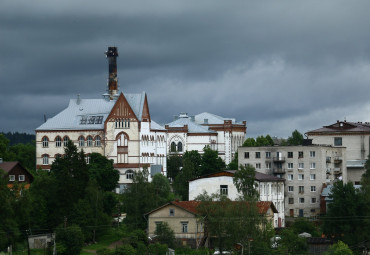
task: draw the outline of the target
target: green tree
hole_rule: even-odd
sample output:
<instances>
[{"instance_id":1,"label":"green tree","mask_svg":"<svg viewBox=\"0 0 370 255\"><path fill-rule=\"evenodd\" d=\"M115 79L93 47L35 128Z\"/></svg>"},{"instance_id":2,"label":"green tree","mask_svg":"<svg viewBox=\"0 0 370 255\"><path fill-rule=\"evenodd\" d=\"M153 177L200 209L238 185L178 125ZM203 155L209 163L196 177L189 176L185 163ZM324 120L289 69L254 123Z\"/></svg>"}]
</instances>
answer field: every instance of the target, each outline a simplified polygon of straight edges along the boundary
<instances>
[{"instance_id":1,"label":"green tree","mask_svg":"<svg viewBox=\"0 0 370 255\"><path fill-rule=\"evenodd\" d=\"M244 142L242 146L245 147L254 147L256 146L256 142L254 138L247 138Z\"/></svg>"},{"instance_id":2,"label":"green tree","mask_svg":"<svg viewBox=\"0 0 370 255\"><path fill-rule=\"evenodd\" d=\"M366 240L366 230L363 225L363 217L366 213L363 208L360 194L356 190L351 182L346 184L341 181L337 181L333 186L329 198L331 198L332 202L328 204L328 209L326 217L322 218L324 222L323 227L323 232L328 236L334 237L334 239L343 241L348 244L353 245L361 241Z\"/></svg>"},{"instance_id":3,"label":"green tree","mask_svg":"<svg viewBox=\"0 0 370 255\"><path fill-rule=\"evenodd\" d=\"M89 174L88 167L86 163L84 153L82 149L81 152L77 152L77 148L70 140L65 149L65 153L63 158L57 158L52 164L51 169L51 173L54 177L56 181L57 190L56 195L58 211L55 212L58 221L60 222L63 220L64 216L68 217L72 211L76 202L84 197L86 188L89 180Z\"/></svg>"},{"instance_id":4,"label":"green tree","mask_svg":"<svg viewBox=\"0 0 370 255\"><path fill-rule=\"evenodd\" d=\"M305 238L300 237L290 229L285 229L281 231L281 240L278 242L279 244L276 254L286 254L290 255L301 254L307 254L307 243Z\"/></svg>"},{"instance_id":5,"label":"green tree","mask_svg":"<svg viewBox=\"0 0 370 255\"><path fill-rule=\"evenodd\" d=\"M164 244L171 248L174 248L175 242L175 236L174 232L165 221L162 223L157 225L155 232L156 237L159 243Z\"/></svg>"},{"instance_id":6,"label":"green tree","mask_svg":"<svg viewBox=\"0 0 370 255\"><path fill-rule=\"evenodd\" d=\"M167 159L167 177L171 179L173 181L178 174L179 173L182 166L182 157L176 154L172 154L174 155L170 155Z\"/></svg>"},{"instance_id":7,"label":"green tree","mask_svg":"<svg viewBox=\"0 0 370 255\"><path fill-rule=\"evenodd\" d=\"M168 252L168 248L166 244L154 243L155 244L150 244L148 248L148 253L152 255L159 255L166 254Z\"/></svg>"},{"instance_id":8,"label":"green tree","mask_svg":"<svg viewBox=\"0 0 370 255\"><path fill-rule=\"evenodd\" d=\"M14 156L11 156L14 158L9 159L9 160L21 162L19 163L28 170L31 171L35 170L36 160L36 147L34 141L33 143L23 144L19 143L14 145L9 148L9 153Z\"/></svg>"},{"instance_id":9,"label":"green tree","mask_svg":"<svg viewBox=\"0 0 370 255\"><path fill-rule=\"evenodd\" d=\"M353 253L349 247L348 246L348 245L340 241L337 241L339 242L331 246L330 247L327 252L324 253L324 255L353 255Z\"/></svg>"},{"instance_id":10,"label":"green tree","mask_svg":"<svg viewBox=\"0 0 370 255\"><path fill-rule=\"evenodd\" d=\"M292 133L292 134L288 139L287 141L288 145L292 145L296 146L297 145L301 145L303 144L303 140L304 140L303 136L298 130L294 130Z\"/></svg>"},{"instance_id":11,"label":"green tree","mask_svg":"<svg viewBox=\"0 0 370 255\"><path fill-rule=\"evenodd\" d=\"M80 252L83 246L84 237L81 228L77 225L73 225L65 228L61 226L57 228L56 233L57 253L61 255L76 255L80 254Z\"/></svg>"},{"instance_id":12,"label":"green tree","mask_svg":"<svg viewBox=\"0 0 370 255\"><path fill-rule=\"evenodd\" d=\"M200 176L201 172L200 167L202 163L202 157L199 153L198 151L193 150L191 151L186 151L183 155L183 161L188 159L193 163L194 171L194 175L196 176Z\"/></svg>"},{"instance_id":13,"label":"green tree","mask_svg":"<svg viewBox=\"0 0 370 255\"><path fill-rule=\"evenodd\" d=\"M274 146L274 142L270 135L268 135L270 134L266 135L266 137L265 137L267 141L267 145Z\"/></svg>"},{"instance_id":14,"label":"green tree","mask_svg":"<svg viewBox=\"0 0 370 255\"><path fill-rule=\"evenodd\" d=\"M240 165L240 170L236 171L233 178L233 182L236 187L238 191L238 192L242 194L244 199L249 201L250 200L257 200L259 195L257 190L255 186L255 173L256 173L255 169L252 165L248 164L247 166Z\"/></svg>"},{"instance_id":15,"label":"green tree","mask_svg":"<svg viewBox=\"0 0 370 255\"><path fill-rule=\"evenodd\" d=\"M90 164L88 166L90 179L94 179L102 190L107 191L113 191L115 187L116 187L119 180L119 171L113 168L113 160L109 160L104 156L98 153L93 153L89 156L91 156Z\"/></svg>"},{"instance_id":16,"label":"green tree","mask_svg":"<svg viewBox=\"0 0 370 255\"><path fill-rule=\"evenodd\" d=\"M183 162L183 166L184 165L182 169L175 179L173 183L173 188L176 194L180 196L183 200L188 200L189 188L189 180L190 180L196 177L194 164L191 160L190 158L186 158Z\"/></svg>"},{"instance_id":17,"label":"green tree","mask_svg":"<svg viewBox=\"0 0 370 255\"><path fill-rule=\"evenodd\" d=\"M236 152L233 159L232 160L227 166L227 169L230 170L238 170L238 152Z\"/></svg>"},{"instance_id":18,"label":"green tree","mask_svg":"<svg viewBox=\"0 0 370 255\"><path fill-rule=\"evenodd\" d=\"M301 217L302 218L297 218L294 222L291 227L291 229L294 233L299 234L305 232L309 233L314 237L320 237L321 235L318 230L314 223L305 218Z\"/></svg>"},{"instance_id":19,"label":"green tree","mask_svg":"<svg viewBox=\"0 0 370 255\"><path fill-rule=\"evenodd\" d=\"M204 147L203 152L200 169L200 175L204 175L214 173L223 170L226 166L223 160L218 156L218 152L214 150L212 150L209 146L205 146L207 147Z\"/></svg>"}]
</instances>

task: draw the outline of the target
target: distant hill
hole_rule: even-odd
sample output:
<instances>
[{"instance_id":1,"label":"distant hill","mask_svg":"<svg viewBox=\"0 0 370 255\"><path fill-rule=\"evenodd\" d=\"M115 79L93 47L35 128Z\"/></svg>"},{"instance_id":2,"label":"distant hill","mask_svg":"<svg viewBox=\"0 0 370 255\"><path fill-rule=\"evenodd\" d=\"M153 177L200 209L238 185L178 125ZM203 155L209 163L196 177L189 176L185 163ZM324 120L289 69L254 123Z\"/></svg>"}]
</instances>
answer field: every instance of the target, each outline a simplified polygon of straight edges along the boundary
<instances>
[{"instance_id":1,"label":"distant hill","mask_svg":"<svg viewBox=\"0 0 370 255\"><path fill-rule=\"evenodd\" d=\"M10 132L6 133L0 132L5 135L6 138L10 141L9 144L11 146L15 144L16 144L20 143L25 144L33 142L35 139L35 135L31 134L23 133L17 133L19 132L12 133Z\"/></svg>"}]
</instances>

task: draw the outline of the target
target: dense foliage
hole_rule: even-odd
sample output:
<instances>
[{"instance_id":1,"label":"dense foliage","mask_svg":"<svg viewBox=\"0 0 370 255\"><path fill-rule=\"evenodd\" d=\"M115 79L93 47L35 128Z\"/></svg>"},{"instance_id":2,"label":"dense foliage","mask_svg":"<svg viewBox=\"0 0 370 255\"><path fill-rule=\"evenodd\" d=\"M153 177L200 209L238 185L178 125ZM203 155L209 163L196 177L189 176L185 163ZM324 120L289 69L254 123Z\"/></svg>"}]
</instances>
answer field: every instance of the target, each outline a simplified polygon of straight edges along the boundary
<instances>
[{"instance_id":1,"label":"dense foliage","mask_svg":"<svg viewBox=\"0 0 370 255\"><path fill-rule=\"evenodd\" d=\"M265 135L267 136L258 136L256 139L252 138L247 138L244 142L242 146L244 147L248 147L265 146L273 146L274 144L274 143L270 135Z\"/></svg>"}]
</instances>

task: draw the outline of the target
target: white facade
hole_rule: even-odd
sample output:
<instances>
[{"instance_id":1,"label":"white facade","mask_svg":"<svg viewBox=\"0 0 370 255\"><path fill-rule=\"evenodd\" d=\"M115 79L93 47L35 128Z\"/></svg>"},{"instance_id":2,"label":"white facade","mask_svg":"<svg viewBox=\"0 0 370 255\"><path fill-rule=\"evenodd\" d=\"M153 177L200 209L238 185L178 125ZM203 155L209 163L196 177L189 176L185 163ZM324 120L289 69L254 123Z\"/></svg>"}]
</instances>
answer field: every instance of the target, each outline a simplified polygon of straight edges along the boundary
<instances>
[{"instance_id":1,"label":"white facade","mask_svg":"<svg viewBox=\"0 0 370 255\"><path fill-rule=\"evenodd\" d=\"M237 190L233 182L233 176L235 171L224 171L219 173L203 176L189 181L189 200L195 200L197 196L206 192L209 194L222 194L227 195L228 199L235 200L241 195ZM269 201L273 202L278 212L279 213L274 213L274 227L276 228L285 226L284 199L284 179L260 173L256 173L255 185L259 193L259 201Z\"/></svg>"},{"instance_id":2,"label":"white facade","mask_svg":"<svg viewBox=\"0 0 370 255\"><path fill-rule=\"evenodd\" d=\"M225 118L209 113L203 113L193 116L189 116L185 113L181 113L174 121L165 125L165 127L168 133L167 152L168 154L175 153L182 154L186 151L197 150L201 155L205 146L208 146L212 149L218 151L218 155L224 160L226 164L229 164L233 158L238 147L242 145L245 139L246 131L246 123L245 121L238 123L232 118Z\"/></svg>"},{"instance_id":3,"label":"white facade","mask_svg":"<svg viewBox=\"0 0 370 255\"><path fill-rule=\"evenodd\" d=\"M345 147L337 147L313 145L308 146L273 146L251 147L240 147L238 151L239 164L245 165L249 164L255 167L256 171L267 174L273 174L286 180L285 185L285 215L293 217L302 216L308 217L320 214L320 194L324 183L331 183L337 179L341 179L346 183L347 177L346 161Z\"/></svg>"},{"instance_id":4,"label":"white facade","mask_svg":"<svg viewBox=\"0 0 370 255\"><path fill-rule=\"evenodd\" d=\"M321 144L330 145L334 147L346 147L346 161L348 180L358 185L360 183L362 175L365 172L364 165L370 153L370 123L339 121L337 123L318 129L310 131L306 133L307 137L312 140L313 144Z\"/></svg>"}]
</instances>

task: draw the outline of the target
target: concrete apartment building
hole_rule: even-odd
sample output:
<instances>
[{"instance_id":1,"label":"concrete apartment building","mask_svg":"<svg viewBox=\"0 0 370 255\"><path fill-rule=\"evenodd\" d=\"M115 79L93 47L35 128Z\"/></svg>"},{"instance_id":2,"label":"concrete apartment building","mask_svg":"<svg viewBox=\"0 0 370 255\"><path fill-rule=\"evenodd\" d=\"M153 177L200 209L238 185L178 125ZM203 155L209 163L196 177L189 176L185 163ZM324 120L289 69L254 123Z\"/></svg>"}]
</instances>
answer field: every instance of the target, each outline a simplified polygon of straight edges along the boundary
<instances>
[{"instance_id":1,"label":"concrete apartment building","mask_svg":"<svg viewBox=\"0 0 370 255\"><path fill-rule=\"evenodd\" d=\"M365 172L364 165L370 153L370 122L355 122L339 121L339 119L336 123L314 130L307 132L306 135L315 144L321 144L330 145L334 147L346 147L346 162L345 162L347 169L347 181L350 181L357 185L360 184L361 176Z\"/></svg>"},{"instance_id":2,"label":"concrete apartment building","mask_svg":"<svg viewBox=\"0 0 370 255\"><path fill-rule=\"evenodd\" d=\"M337 147L318 145L309 145L305 146L275 146L253 147L239 147L238 151L239 157L238 163L244 165L250 164L255 167L257 172L274 175L285 179L285 215L292 217L302 216L306 217L319 215L320 211L320 194L322 190L323 184L332 182L337 179L341 179L346 182L347 181L346 160L346 151L344 147Z\"/></svg>"}]
</instances>

